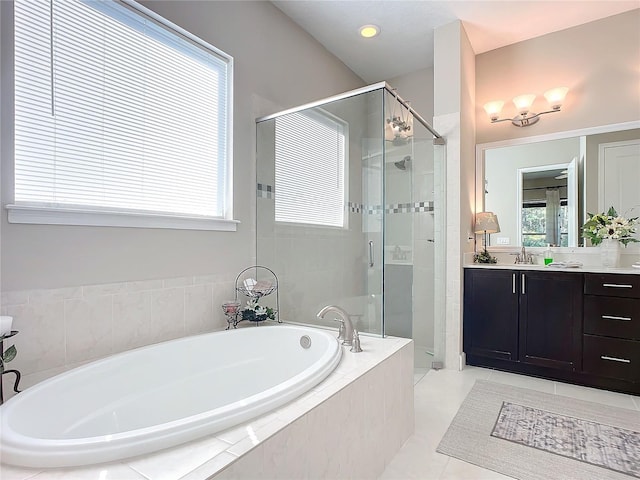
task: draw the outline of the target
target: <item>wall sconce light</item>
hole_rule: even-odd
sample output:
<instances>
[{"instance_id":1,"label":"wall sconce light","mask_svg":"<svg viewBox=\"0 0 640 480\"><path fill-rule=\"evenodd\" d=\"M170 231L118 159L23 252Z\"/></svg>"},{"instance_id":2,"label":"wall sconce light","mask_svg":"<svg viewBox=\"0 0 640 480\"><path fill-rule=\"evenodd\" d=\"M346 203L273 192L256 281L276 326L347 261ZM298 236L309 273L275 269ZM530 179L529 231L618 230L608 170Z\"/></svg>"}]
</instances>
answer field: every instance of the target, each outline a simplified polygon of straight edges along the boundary
<instances>
[{"instance_id":1,"label":"wall sconce light","mask_svg":"<svg viewBox=\"0 0 640 480\"><path fill-rule=\"evenodd\" d=\"M492 101L484 105L485 110L491 119L491 123L496 123L506 121L511 121L514 126L521 127L529 126L535 124L543 114L559 112L568 91L568 87L558 87L543 93L548 102L551 109L547 111L536 113L530 111L532 105L536 97L536 94L526 94L515 97L513 101L519 114L512 118L499 119L500 113L504 105L504 101Z\"/></svg>"}]
</instances>

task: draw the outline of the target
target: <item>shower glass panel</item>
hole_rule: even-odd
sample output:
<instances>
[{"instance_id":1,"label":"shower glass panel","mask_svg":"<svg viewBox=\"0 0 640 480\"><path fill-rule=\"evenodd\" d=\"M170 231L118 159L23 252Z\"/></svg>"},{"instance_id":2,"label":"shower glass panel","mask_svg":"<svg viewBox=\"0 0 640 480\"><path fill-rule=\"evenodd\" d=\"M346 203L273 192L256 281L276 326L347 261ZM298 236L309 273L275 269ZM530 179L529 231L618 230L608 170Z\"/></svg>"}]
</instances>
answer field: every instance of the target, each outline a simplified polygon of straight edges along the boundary
<instances>
[{"instance_id":1,"label":"shower glass panel","mask_svg":"<svg viewBox=\"0 0 640 480\"><path fill-rule=\"evenodd\" d=\"M384 177L385 205L385 220L384 313L383 318L385 334L414 339L415 373L426 373L435 359L434 318L434 145L432 133L419 121L412 121L407 109L395 101L394 94L386 90L385 94L386 117L396 121L400 126L393 131L386 130L385 141L385 173ZM404 124L409 124L410 129L403 130Z\"/></svg>"},{"instance_id":2,"label":"shower glass panel","mask_svg":"<svg viewBox=\"0 0 640 480\"><path fill-rule=\"evenodd\" d=\"M258 120L257 128L257 263L273 270L279 276L279 297L280 317L283 321L338 327L332 316L320 321L315 315L325 305L338 305L349 313L355 328L364 333L382 334L383 295L384 235L384 191L383 88Z\"/></svg>"},{"instance_id":3,"label":"shower glass panel","mask_svg":"<svg viewBox=\"0 0 640 480\"><path fill-rule=\"evenodd\" d=\"M436 264L435 248L442 243L444 148L434 144L434 133L417 114L411 116L406 104L387 84L381 83L257 120L257 263L273 270L279 277L279 318L288 322L338 327L332 316L319 320L315 315L326 305L336 305L346 310L358 332L412 338L415 343L415 372L419 375L444 358L444 331L442 307L435 299L444 299L443 282L435 286L436 273L440 267L440 278L444 278L444 265Z\"/></svg>"}]
</instances>

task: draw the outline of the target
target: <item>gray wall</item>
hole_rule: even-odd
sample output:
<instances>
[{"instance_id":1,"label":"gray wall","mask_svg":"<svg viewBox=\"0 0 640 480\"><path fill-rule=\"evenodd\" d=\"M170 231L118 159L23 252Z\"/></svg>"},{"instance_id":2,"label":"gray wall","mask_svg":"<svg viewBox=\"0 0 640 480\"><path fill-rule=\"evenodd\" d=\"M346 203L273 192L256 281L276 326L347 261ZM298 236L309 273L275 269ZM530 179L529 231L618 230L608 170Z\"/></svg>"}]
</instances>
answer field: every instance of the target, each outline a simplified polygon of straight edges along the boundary
<instances>
[{"instance_id":1,"label":"gray wall","mask_svg":"<svg viewBox=\"0 0 640 480\"><path fill-rule=\"evenodd\" d=\"M638 120L640 116L640 97L638 89L638 67L640 59L640 8L596 21L507 46L476 56L476 95L477 143L482 143ZM535 125L527 128L514 128L509 121L492 125L482 106L491 100L504 100L503 118L512 117L516 114L511 98L524 93L536 93L538 97L533 106L533 111L547 110L548 105L542 94L547 90L559 86L568 86L569 91L561 113L546 115Z\"/></svg>"},{"instance_id":2,"label":"gray wall","mask_svg":"<svg viewBox=\"0 0 640 480\"><path fill-rule=\"evenodd\" d=\"M6 210L2 209L1 244L2 291L61 287L218 273L232 277L241 269L255 261L255 117L362 86L364 82L269 2L252 2L144 1L144 5L234 57L234 217L241 222L237 232L208 232L159 229L30 225L7 224ZM1 115L2 206L12 202L13 194L12 59L12 2L2 2L2 64Z\"/></svg>"}]
</instances>

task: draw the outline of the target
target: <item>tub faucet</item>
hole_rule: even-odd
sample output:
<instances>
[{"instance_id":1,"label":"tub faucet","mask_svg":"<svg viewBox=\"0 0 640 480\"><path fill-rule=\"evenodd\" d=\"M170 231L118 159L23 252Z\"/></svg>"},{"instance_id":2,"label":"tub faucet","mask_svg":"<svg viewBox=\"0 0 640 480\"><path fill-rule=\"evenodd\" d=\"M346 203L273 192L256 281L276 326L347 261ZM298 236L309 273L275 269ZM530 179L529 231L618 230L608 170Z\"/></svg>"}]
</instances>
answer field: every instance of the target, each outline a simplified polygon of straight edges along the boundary
<instances>
[{"instance_id":1,"label":"tub faucet","mask_svg":"<svg viewBox=\"0 0 640 480\"><path fill-rule=\"evenodd\" d=\"M342 341L342 345L351 346L353 342L354 330L349 314L341 308L333 305L323 307L318 313L316 318L320 319L324 319L324 317L327 313L332 312L339 316L335 320L340 322L344 329L340 329L341 335L337 338Z\"/></svg>"}]
</instances>

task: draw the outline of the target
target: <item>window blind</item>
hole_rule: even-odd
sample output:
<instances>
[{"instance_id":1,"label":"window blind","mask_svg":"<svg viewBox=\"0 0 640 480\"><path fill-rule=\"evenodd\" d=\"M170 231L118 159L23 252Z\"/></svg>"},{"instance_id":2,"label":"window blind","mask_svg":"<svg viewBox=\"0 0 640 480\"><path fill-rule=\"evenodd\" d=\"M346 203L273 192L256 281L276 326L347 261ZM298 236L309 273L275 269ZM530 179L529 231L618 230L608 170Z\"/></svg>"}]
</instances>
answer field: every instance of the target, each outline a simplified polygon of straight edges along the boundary
<instances>
[{"instance_id":1,"label":"window blind","mask_svg":"<svg viewBox=\"0 0 640 480\"><path fill-rule=\"evenodd\" d=\"M275 118L275 221L340 227L344 227L345 195L345 174L347 125L333 117L317 112L307 112L290 114Z\"/></svg>"},{"instance_id":2,"label":"window blind","mask_svg":"<svg viewBox=\"0 0 640 480\"><path fill-rule=\"evenodd\" d=\"M229 150L230 58L163 25L125 4L109 1L36 2L29 0L15 0L15 204L131 212L156 213L224 218L230 209L227 201Z\"/></svg>"}]
</instances>

